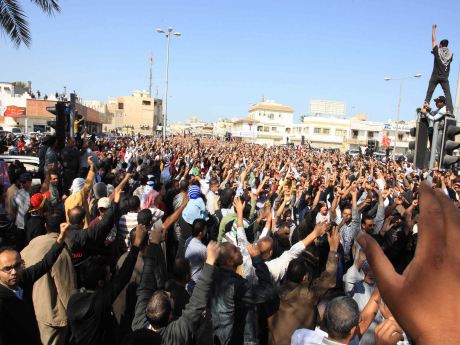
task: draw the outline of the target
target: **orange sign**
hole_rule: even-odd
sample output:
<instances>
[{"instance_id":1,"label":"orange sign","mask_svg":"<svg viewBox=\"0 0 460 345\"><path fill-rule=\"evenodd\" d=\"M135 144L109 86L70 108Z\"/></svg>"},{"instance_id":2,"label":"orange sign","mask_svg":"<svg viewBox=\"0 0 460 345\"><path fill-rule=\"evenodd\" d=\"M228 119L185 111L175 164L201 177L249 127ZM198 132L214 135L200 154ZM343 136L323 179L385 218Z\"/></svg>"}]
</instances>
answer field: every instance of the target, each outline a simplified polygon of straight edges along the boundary
<instances>
[{"instance_id":1,"label":"orange sign","mask_svg":"<svg viewBox=\"0 0 460 345\"><path fill-rule=\"evenodd\" d=\"M4 111L4 116L8 116L13 118L17 118L24 117L24 116L26 112L26 108L22 107L12 106L7 106L5 112Z\"/></svg>"}]
</instances>

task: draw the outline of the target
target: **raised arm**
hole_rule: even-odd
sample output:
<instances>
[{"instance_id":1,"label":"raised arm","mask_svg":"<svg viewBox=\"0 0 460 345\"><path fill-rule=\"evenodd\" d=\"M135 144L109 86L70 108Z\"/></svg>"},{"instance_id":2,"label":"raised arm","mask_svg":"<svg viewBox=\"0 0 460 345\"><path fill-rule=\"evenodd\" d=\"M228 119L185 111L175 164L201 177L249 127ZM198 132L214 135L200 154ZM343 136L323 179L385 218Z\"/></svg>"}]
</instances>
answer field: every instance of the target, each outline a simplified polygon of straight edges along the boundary
<instances>
[{"instance_id":1,"label":"raised arm","mask_svg":"<svg viewBox=\"0 0 460 345\"><path fill-rule=\"evenodd\" d=\"M154 292L159 289L163 289L166 281L166 269L163 256L163 252L160 245L161 239L163 237L159 231L152 231L150 236L150 245L148 246L144 256L144 265L141 277L141 280L137 290L137 299L135 309L135 314L132 323L132 329L135 330L148 327L148 322L145 315L145 311L149 300Z\"/></svg>"},{"instance_id":2,"label":"raised arm","mask_svg":"<svg viewBox=\"0 0 460 345\"><path fill-rule=\"evenodd\" d=\"M326 265L326 268L316 280L312 283L313 290L318 298L324 294L328 290L336 285L336 281L338 262L338 257L337 253L338 249L340 243L339 230L336 225L332 230L332 231L327 233L329 245L330 249Z\"/></svg>"},{"instance_id":3,"label":"raised arm","mask_svg":"<svg viewBox=\"0 0 460 345\"><path fill-rule=\"evenodd\" d=\"M91 155L88 159L89 169L88 174L83 187L82 190L82 192L86 198L93 185L93 183L95 176L95 170L94 165L93 158Z\"/></svg>"},{"instance_id":4,"label":"raised arm","mask_svg":"<svg viewBox=\"0 0 460 345\"><path fill-rule=\"evenodd\" d=\"M109 196L109 200L112 201L117 193L122 191L128 182L131 176L131 173L126 173L124 178L123 179L117 186L114 190L114 192Z\"/></svg>"},{"instance_id":5,"label":"raised arm","mask_svg":"<svg viewBox=\"0 0 460 345\"><path fill-rule=\"evenodd\" d=\"M195 332L202 318L206 308L208 299L210 296L212 285L212 278L214 270L214 265L219 253L220 246L216 242L212 241L208 244L206 262L191 296L190 300L182 314L182 316L176 321L171 324L173 331L178 337L177 342L180 343L185 343L186 339L190 338L188 333L192 333ZM183 339L179 338L183 335Z\"/></svg>"},{"instance_id":6,"label":"raised arm","mask_svg":"<svg viewBox=\"0 0 460 345\"><path fill-rule=\"evenodd\" d=\"M132 246L122 266L115 277L109 284L107 288L104 292L104 298L108 305L111 305L117 297L121 291L129 281L132 275L137 259L140 247L147 233L145 226L141 225L137 225L136 229L135 238Z\"/></svg>"},{"instance_id":7,"label":"raised arm","mask_svg":"<svg viewBox=\"0 0 460 345\"><path fill-rule=\"evenodd\" d=\"M167 218L163 224L162 227L164 231L167 231L170 227L172 225L178 220L186 206L189 200L188 196L184 194L183 199L183 200L181 204L176 211Z\"/></svg>"},{"instance_id":8,"label":"raised arm","mask_svg":"<svg viewBox=\"0 0 460 345\"><path fill-rule=\"evenodd\" d=\"M438 25L434 24L432 26L432 48L435 48L437 45L436 32L437 26Z\"/></svg>"}]
</instances>

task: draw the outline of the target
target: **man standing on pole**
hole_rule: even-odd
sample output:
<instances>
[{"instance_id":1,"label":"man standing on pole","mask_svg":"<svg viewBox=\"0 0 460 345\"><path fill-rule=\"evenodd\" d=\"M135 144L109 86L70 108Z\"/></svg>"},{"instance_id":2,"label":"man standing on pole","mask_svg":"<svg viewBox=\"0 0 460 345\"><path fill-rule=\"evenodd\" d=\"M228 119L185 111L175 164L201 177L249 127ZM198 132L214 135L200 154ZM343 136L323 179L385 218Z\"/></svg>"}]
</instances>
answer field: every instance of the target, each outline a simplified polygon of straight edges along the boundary
<instances>
[{"instance_id":1,"label":"man standing on pole","mask_svg":"<svg viewBox=\"0 0 460 345\"><path fill-rule=\"evenodd\" d=\"M438 48L436 36L437 24L432 24L432 46L433 48L432 53L434 56L434 62L433 71L430 79L425 101L425 102L429 104L432 96L437 85L440 84L446 97L446 106L448 114L453 114L453 109L452 98L448 79L450 71L450 66L453 58L453 54L448 47L449 40L445 39L441 40Z\"/></svg>"}]
</instances>

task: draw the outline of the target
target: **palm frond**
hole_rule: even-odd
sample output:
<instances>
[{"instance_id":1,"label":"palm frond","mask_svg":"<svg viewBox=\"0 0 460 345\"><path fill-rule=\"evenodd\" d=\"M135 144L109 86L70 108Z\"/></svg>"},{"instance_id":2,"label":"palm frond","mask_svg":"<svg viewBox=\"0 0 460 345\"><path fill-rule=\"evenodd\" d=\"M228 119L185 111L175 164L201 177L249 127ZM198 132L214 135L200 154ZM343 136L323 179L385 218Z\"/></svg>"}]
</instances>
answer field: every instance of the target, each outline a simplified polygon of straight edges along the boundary
<instances>
[{"instance_id":1,"label":"palm frond","mask_svg":"<svg viewBox=\"0 0 460 345\"><path fill-rule=\"evenodd\" d=\"M4 32L9 37L16 47L19 47L22 43L29 47L31 43L31 37L28 23L27 18L18 0L0 0L0 31Z\"/></svg>"},{"instance_id":2,"label":"palm frond","mask_svg":"<svg viewBox=\"0 0 460 345\"><path fill-rule=\"evenodd\" d=\"M38 6L46 13L50 15L54 13L55 12L60 12L60 7L58 3L58 0L30 0Z\"/></svg>"}]
</instances>

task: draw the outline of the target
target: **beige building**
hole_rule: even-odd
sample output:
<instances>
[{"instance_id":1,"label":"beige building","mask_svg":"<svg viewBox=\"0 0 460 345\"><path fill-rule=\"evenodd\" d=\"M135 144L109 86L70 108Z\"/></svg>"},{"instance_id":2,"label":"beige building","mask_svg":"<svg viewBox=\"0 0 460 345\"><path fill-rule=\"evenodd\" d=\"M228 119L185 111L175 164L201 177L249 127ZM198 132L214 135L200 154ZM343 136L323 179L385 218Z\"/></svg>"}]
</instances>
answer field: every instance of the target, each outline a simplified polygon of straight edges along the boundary
<instances>
[{"instance_id":1,"label":"beige building","mask_svg":"<svg viewBox=\"0 0 460 345\"><path fill-rule=\"evenodd\" d=\"M235 120L232 132L232 137L237 140L256 142L260 144L273 145L286 143L286 139L290 134L293 121L293 116L294 110L292 107L276 103L275 101L262 99L262 101L252 106L249 110L246 118Z\"/></svg>"},{"instance_id":2,"label":"beige building","mask_svg":"<svg viewBox=\"0 0 460 345\"><path fill-rule=\"evenodd\" d=\"M146 135L154 134L161 130L158 126L162 126L162 100L149 97L148 91L133 91L132 96L124 96L110 97L107 107L109 112L113 114L113 119L111 125L108 126L108 130L114 130L124 134L136 134L138 133Z\"/></svg>"},{"instance_id":3,"label":"beige building","mask_svg":"<svg viewBox=\"0 0 460 345\"><path fill-rule=\"evenodd\" d=\"M304 139L304 143L316 148L335 148L345 150L346 148L346 140L349 135L350 129L350 120L341 117L324 115L322 116L303 116L303 123L290 125L291 128L289 136L289 143L300 144L302 141L302 136Z\"/></svg>"}]
</instances>

